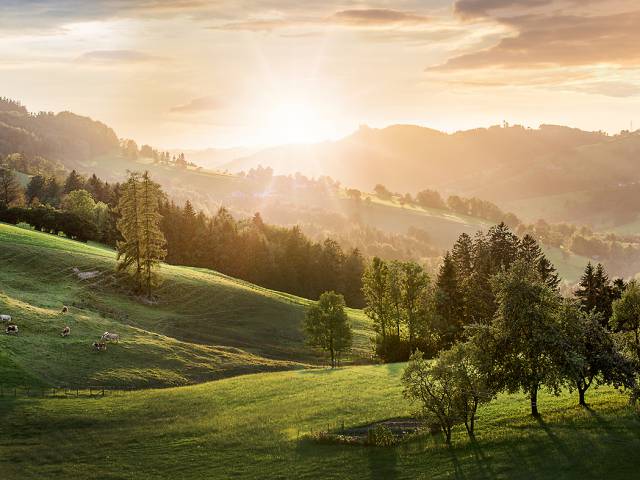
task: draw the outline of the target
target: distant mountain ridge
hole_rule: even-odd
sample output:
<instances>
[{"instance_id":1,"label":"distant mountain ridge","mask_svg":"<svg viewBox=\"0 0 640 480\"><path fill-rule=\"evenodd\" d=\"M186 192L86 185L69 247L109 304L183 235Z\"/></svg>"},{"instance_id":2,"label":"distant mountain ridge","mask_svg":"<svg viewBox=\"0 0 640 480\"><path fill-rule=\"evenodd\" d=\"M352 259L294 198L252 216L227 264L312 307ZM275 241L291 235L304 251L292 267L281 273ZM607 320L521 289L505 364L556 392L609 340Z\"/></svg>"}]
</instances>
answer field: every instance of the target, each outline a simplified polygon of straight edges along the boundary
<instances>
[{"instance_id":1,"label":"distant mountain ridge","mask_svg":"<svg viewBox=\"0 0 640 480\"><path fill-rule=\"evenodd\" d=\"M231 171L249 170L259 165L272 167L276 173L294 173L298 171L310 175L328 175L346 184L369 190L377 183L382 183L393 191L413 192L426 188L435 188L446 192L473 195L502 203L542 195L560 194L593 188L593 182L610 185L640 179L636 166L640 147L640 135L630 134L613 136L555 125L542 125L537 130L519 126L482 128L449 134L413 125L395 125L381 129L363 127L353 134L341 140L310 145L294 145L274 147L228 163L221 166Z\"/></svg>"},{"instance_id":2,"label":"distant mountain ridge","mask_svg":"<svg viewBox=\"0 0 640 480\"><path fill-rule=\"evenodd\" d=\"M73 168L78 162L105 154L119 148L119 140L114 130L101 122L66 111L56 113L48 112L30 113L21 103L5 98L0 98L0 156L15 153L21 153L28 156L40 156L48 159L61 161L67 167Z\"/></svg>"}]
</instances>

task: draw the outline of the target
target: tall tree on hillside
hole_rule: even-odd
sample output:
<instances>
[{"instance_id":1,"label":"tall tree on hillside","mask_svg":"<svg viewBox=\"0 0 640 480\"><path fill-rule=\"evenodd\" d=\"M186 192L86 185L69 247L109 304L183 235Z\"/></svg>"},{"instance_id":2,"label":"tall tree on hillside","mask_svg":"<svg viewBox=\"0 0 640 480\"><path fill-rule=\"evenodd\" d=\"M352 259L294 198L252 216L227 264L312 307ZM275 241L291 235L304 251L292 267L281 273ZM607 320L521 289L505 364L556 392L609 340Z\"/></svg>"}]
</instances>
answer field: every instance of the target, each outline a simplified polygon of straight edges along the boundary
<instances>
[{"instance_id":1,"label":"tall tree on hillside","mask_svg":"<svg viewBox=\"0 0 640 480\"><path fill-rule=\"evenodd\" d=\"M125 183L121 185L120 194L117 210L120 217L116 224L122 240L117 242L117 255L118 265L117 267L119 271L133 271L133 277L137 290L142 291L142 262L141 239L141 222L139 205L140 187L140 174L137 172L130 172L129 178Z\"/></svg>"},{"instance_id":2,"label":"tall tree on hillside","mask_svg":"<svg viewBox=\"0 0 640 480\"><path fill-rule=\"evenodd\" d=\"M304 325L308 343L330 353L331 367L335 368L341 355L349 351L352 345L352 332L345 309L345 304L343 296L334 292L325 292L320 297L317 303L310 305L307 310Z\"/></svg>"},{"instance_id":3,"label":"tall tree on hillside","mask_svg":"<svg viewBox=\"0 0 640 480\"><path fill-rule=\"evenodd\" d=\"M160 228L161 216L159 212L160 203L163 196L162 191L159 185L151 180L147 171L141 177L138 199L139 199L139 211L138 215L140 228L140 235L139 235L143 282L148 298L151 298L152 292L152 287L156 284L157 276L156 272L166 255L166 240Z\"/></svg>"},{"instance_id":4,"label":"tall tree on hillside","mask_svg":"<svg viewBox=\"0 0 640 480\"><path fill-rule=\"evenodd\" d=\"M434 302L435 324L440 337L440 347L448 348L462 335L464 306L462 294L459 286L454 262L451 254L448 251L445 255L436 280Z\"/></svg>"},{"instance_id":5,"label":"tall tree on hillside","mask_svg":"<svg viewBox=\"0 0 640 480\"><path fill-rule=\"evenodd\" d=\"M384 342L387 334L389 315L389 307L387 294L388 266L386 262L375 256L365 270L363 278L363 290L366 306L364 310L366 315L372 320L374 329L379 334Z\"/></svg>"},{"instance_id":6,"label":"tall tree on hillside","mask_svg":"<svg viewBox=\"0 0 640 480\"><path fill-rule=\"evenodd\" d=\"M18 200L21 196L22 190L17 180L15 173L11 169L1 166L0 167L0 205L9 206Z\"/></svg>"},{"instance_id":7,"label":"tall tree on hillside","mask_svg":"<svg viewBox=\"0 0 640 480\"><path fill-rule=\"evenodd\" d=\"M82 176L78 174L74 168L70 173L65 181L63 192L64 194L68 194L73 191L80 190L85 188L86 181Z\"/></svg>"}]
</instances>

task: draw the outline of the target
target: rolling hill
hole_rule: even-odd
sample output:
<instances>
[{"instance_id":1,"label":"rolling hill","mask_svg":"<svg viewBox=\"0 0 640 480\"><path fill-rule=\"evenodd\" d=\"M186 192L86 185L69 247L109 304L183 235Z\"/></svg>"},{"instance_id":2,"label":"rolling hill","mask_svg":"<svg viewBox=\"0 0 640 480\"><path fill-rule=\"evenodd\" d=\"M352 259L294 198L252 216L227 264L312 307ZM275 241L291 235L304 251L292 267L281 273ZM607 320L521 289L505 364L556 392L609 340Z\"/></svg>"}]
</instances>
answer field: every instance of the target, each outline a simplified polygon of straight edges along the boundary
<instances>
[{"instance_id":1,"label":"rolling hill","mask_svg":"<svg viewBox=\"0 0 640 480\"><path fill-rule=\"evenodd\" d=\"M141 385L152 386L177 385L251 372L305 367L319 362L318 355L305 346L301 325L307 300L258 287L208 270L162 265L164 282L159 290L157 304L148 304L133 296L116 284L114 276L115 252L98 245L89 245L0 223L0 312L11 315L20 328L18 337L0 335L0 377L5 385ZM369 349L370 327L361 311L349 310L355 330L355 354L367 356ZM105 331L117 331L123 339L118 345L112 345L104 355L93 352L90 345ZM59 334L66 324L71 327L72 336L62 339ZM70 306L70 312L64 315L60 313L63 304Z\"/></svg>"},{"instance_id":2,"label":"rolling hill","mask_svg":"<svg viewBox=\"0 0 640 480\"><path fill-rule=\"evenodd\" d=\"M452 447L445 446L440 436L426 435L392 448L317 443L304 438L313 431L369 424L375 421L406 415L413 410L402 396L400 381L403 364L255 374L186 387L126 393L122 395L87 398L0 398L3 419L0 431L0 471L5 480L52 478L134 478L144 480L167 478L195 479L208 478L384 479L447 478L510 479L615 479L636 478L640 425L635 410L628 407L627 398L611 388L601 388L589 394L589 409L578 407L576 395L565 393L558 397L543 393L539 398L542 418L536 421L529 414L525 395L504 395L480 408L475 439L470 442L462 425L455 429Z\"/></svg>"},{"instance_id":3,"label":"rolling hill","mask_svg":"<svg viewBox=\"0 0 640 480\"><path fill-rule=\"evenodd\" d=\"M276 173L293 173L297 171L312 175L329 175L345 184L368 190L378 183L382 183L394 192L414 192L427 188L489 200L532 221L544 216L553 221L601 221L600 216L592 218L585 212L577 212L561 198L554 202L554 198L580 194L605 187L617 188L622 184L638 181L637 160L640 150L640 135L636 132L611 136L598 132L587 132L562 126L544 125L535 130L518 126L468 130L450 134L412 125L396 125L380 129L363 127L352 135L337 141L308 145L288 145L270 148L222 165L231 171L246 171L259 165L272 167ZM536 206L552 202L553 209L541 209Z\"/></svg>"}]
</instances>

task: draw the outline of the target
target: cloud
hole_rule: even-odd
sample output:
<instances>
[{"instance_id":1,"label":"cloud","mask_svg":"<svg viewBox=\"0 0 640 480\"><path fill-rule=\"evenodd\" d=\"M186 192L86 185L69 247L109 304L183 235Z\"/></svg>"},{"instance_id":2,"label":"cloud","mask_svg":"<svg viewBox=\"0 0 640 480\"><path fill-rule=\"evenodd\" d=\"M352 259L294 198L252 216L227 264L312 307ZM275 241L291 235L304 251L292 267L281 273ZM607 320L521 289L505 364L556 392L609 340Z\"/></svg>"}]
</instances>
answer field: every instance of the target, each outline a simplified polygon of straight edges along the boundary
<instances>
[{"instance_id":1,"label":"cloud","mask_svg":"<svg viewBox=\"0 0 640 480\"><path fill-rule=\"evenodd\" d=\"M140 63L153 61L161 59L160 57L134 50L96 50L92 51L86 52L76 59L76 62L83 63L109 64L130 63Z\"/></svg>"},{"instance_id":2,"label":"cloud","mask_svg":"<svg viewBox=\"0 0 640 480\"><path fill-rule=\"evenodd\" d=\"M437 70L452 70L485 68L489 67L500 68L520 67L525 68L542 68L560 66L583 66L603 64L623 66L640 66L640 10L610 15L587 16L565 15L532 15L503 18L499 21L512 28L515 34L502 39L495 45L487 49L452 57L443 64L434 68Z\"/></svg>"},{"instance_id":3,"label":"cloud","mask_svg":"<svg viewBox=\"0 0 640 480\"><path fill-rule=\"evenodd\" d=\"M169 112L180 113L196 113L216 110L223 107L223 103L217 99L209 96L192 99L190 102L172 107Z\"/></svg>"},{"instance_id":4,"label":"cloud","mask_svg":"<svg viewBox=\"0 0 640 480\"><path fill-rule=\"evenodd\" d=\"M512 7L521 10L548 5L554 2L554 0L457 0L454 4L454 12L458 15L464 18L471 18L488 16L494 11Z\"/></svg>"},{"instance_id":5,"label":"cloud","mask_svg":"<svg viewBox=\"0 0 640 480\"><path fill-rule=\"evenodd\" d=\"M591 82L580 85L577 85L572 88L568 87L566 88L576 91L585 93L601 95L618 98L626 98L640 95L640 85L636 83L632 83L616 81L604 81L602 82Z\"/></svg>"},{"instance_id":6,"label":"cloud","mask_svg":"<svg viewBox=\"0 0 640 480\"><path fill-rule=\"evenodd\" d=\"M407 25L416 25L432 21L429 17L424 16L413 13L389 9L353 9L339 11L331 16L327 21L342 24L361 26Z\"/></svg>"},{"instance_id":7,"label":"cloud","mask_svg":"<svg viewBox=\"0 0 640 480\"><path fill-rule=\"evenodd\" d=\"M348 28L368 28L414 26L430 22L432 18L411 12L389 9L372 9L353 9L337 11L327 16L319 13L315 16L299 16L293 15L250 19L232 22L217 26L210 27L211 29L230 30L241 30L257 32L291 28L327 27L336 26Z\"/></svg>"}]
</instances>

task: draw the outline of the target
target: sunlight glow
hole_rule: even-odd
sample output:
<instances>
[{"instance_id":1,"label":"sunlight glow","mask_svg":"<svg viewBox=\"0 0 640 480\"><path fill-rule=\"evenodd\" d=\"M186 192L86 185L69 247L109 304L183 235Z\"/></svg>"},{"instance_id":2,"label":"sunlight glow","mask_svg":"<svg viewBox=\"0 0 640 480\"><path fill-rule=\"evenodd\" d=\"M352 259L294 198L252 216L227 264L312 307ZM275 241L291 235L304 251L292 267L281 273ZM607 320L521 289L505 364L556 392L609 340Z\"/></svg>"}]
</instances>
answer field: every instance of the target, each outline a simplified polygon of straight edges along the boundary
<instances>
[{"instance_id":1,"label":"sunlight glow","mask_svg":"<svg viewBox=\"0 0 640 480\"><path fill-rule=\"evenodd\" d=\"M321 116L319 111L311 105L300 101L284 101L273 106L267 117L267 128L268 132L266 136L270 142L279 143L302 143L314 141L322 137L325 130Z\"/></svg>"}]
</instances>

